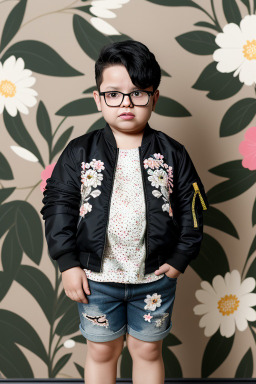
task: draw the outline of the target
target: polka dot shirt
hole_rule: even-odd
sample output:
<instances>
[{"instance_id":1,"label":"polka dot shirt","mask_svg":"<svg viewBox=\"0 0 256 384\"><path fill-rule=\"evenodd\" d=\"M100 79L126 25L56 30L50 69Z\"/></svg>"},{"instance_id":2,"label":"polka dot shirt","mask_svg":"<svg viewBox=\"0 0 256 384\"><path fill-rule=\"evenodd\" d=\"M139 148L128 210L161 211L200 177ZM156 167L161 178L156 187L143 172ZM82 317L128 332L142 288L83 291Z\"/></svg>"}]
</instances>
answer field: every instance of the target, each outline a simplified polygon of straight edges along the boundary
<instances>
[{"instance_id":1,"label":"polka dot shirt","mask_svg":"<svg viewBox=\"0 0 256 384\"><path fill-rule=\"evenodd\" d=\"M144 275L145 271L146 244L145 242L146 220L146 209L139 155L139 148L134 148L130 149L119 149L119 155L116 170L111 201L110 213L108 225L105 251L103 255L103 270L99 273L84 268L87 278L96 281L107 282L130 283L134 284L151 282L163 278L164 274L156 276L154 272Z\"/></svg>"}]
</instances>

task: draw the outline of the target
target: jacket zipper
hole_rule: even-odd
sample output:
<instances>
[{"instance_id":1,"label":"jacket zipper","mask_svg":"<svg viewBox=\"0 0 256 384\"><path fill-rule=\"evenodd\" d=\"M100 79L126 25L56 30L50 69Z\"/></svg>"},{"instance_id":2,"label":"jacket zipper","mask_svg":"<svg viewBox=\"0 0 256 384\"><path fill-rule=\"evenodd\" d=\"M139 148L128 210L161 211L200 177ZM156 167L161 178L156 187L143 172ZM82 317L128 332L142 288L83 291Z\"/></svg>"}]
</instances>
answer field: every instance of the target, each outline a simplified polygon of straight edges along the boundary
<instances>
[{"instance_id":1,"label":"jacket zipper","mask_svg":"<svg viewBox=\"0 0 256 384\"><path fill-rule=\"evenodd\" d=\"M193 196L192 205L192 212L194 223L194 228L197 228L198 226L197 217L196 219L195 204L195 200L198 193L200 200L200 201L202 205L203 209L203 210L207 210L207 208L200 191L198 186L197 182L194 182L193 185L195 191Z\"/></svg>"},{"instance_id":2,"label":"jacket zipper","mask_svg":"<svg viewBox=\"0 0 256 384\"><path fill-rule=\"evenodd\" d=\"M101 259L101 263L100 272L102 272L103 258L105 250L106 242L107 231L109 219L110 206L112 194L113 192L113 185L114 179L116 168L119 152L119 148L117 148L117 154L116 156L114 169L112 179L112 188L108 204L108 215L107 219L105 235L104 246L102 255Z\"/></svg>"},{"instance_id":3,"label":"jacket zipper","mask_svg":"<svg viewBox=\"0 0 256 384\"><path fill-rule=\"evenodd\" d=\"M149 241L148 240L148 205L147 194L145 184L144 169L143 171L142 158L141 147L139 147L140 159L140 163L142 176L143 184L144 193L146 204L146 253L145 262L147 258L149 253L148 248Z\"/></svg>"}]
</instances>

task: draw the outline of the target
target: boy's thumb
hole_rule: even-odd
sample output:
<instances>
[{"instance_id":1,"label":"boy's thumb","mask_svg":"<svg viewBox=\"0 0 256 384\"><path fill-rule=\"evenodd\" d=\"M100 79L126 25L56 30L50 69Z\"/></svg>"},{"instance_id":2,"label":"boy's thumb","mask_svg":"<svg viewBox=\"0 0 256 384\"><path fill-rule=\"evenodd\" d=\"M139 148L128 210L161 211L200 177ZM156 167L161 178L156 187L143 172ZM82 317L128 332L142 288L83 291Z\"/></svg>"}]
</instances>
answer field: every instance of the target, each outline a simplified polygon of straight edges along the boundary
<instances>
[{"instance_id":1,"label":"boy's thumb","mask_svg":"<svg viewBox=\"0 0 256 384\"><path fill-rule=\"evenodd\" d=\"M90 295L90 291L88 285L88 281L85 279L83 279L83 288L86 294Z\"/></svg>"}]
</instances>

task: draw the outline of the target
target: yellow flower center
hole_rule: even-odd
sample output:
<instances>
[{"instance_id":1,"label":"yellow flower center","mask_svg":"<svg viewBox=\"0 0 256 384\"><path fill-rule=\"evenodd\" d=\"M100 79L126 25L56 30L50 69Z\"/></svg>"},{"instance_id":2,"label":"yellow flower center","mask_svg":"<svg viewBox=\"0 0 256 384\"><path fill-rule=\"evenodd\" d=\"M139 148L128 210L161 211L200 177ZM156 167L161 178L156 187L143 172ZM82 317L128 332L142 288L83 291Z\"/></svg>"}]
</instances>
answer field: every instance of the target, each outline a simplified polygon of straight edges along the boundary
<instances>
[{"instance_id":1,"label":"yellow flower center","mask_svg":"<svg viewBox=\"0 0 256 384\"><path fill-rule=\"evenodd\" d=\"M245 58L249 60L251 60L256 59L256 40L254 39L251 41L247 40L247 45L246 43L243 47L243 53Z\"/></svg>"},{"instance_id":2,"label":"yellow flower center","mask_svg":"<svg viewBox=\"0 0 256 384\"><path fill-rule=\"evenodd\" d=\"M157 303L157 299L153 299L152 301L153 303Z\"/></svg>"},{"instance_id":3,"label":"yellow flower center","mask_svg":"<svg viewBox=\"0 0 256 384\"><path fill-rule=\"evenodd\" d=\"M16 93L16 88L15 84L10 81L6 80L2 80L0 84L0 91L1 95L5 96L6 98L9 97L14 97Z\"/></svg>"},{"instance_id":4,"label":"yellow flower center","mask_svg":"<svg viewBox=\"0 0 256 384\"><path fill-rule=\"evenodd\" d=\"M238 300L236 295L233 295L229 294L231 295L226 295L218 301L218 308L220 312L223 316L227 315L228 316L236 311L239 305L239 302L241 301Z\"/></svg>"}]
</instances>

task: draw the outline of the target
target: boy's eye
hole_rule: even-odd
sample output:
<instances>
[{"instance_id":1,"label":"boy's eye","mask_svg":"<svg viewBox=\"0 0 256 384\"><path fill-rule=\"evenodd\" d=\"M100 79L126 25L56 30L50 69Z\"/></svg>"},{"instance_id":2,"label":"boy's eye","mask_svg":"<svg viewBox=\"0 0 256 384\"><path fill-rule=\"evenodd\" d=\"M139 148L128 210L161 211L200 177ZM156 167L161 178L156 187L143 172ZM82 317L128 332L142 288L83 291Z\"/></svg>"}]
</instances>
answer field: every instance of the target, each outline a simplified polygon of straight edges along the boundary
<instances>
[{"instance_id":1,"label":"boy's eye","mask_svg":"<svg viewBox=\"0 0 256 384\"><path fill-rule=\"evenodd\" d=\"M105 95L109 98L115 98L119 96L119 92L110 92Z\"/></svg>"},{"instance_id":2,"label":"boy's eye","mask_svg":"<svg viewBox=\"0 0 256 384\"><path fill-rule=\"evenodd\" d=\"M134 91L132 94L132 96L137 97L141 97L143 94L143 92L139 91Z\"/></svg>"}]
</instances>

